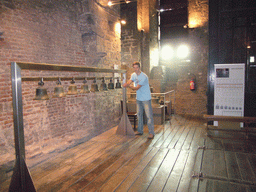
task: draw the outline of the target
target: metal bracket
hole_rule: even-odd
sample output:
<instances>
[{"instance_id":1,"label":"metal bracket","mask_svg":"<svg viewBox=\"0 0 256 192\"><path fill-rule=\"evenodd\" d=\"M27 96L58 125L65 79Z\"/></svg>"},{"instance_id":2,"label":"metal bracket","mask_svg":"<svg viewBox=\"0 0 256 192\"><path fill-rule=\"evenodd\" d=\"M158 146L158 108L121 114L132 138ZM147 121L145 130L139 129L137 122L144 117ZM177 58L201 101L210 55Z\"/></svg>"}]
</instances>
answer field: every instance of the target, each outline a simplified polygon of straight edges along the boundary
<instances>
[{"instance_id":1,"label":"metal bracket","mask_svg":"<svg viewBox=\"0 0 256 192\"><path fill-rule=\"evenodd\" d=\"M202 179L203 177L203 173L201 172L198 173L194 172L193 173L191 177L194 178Z\"/></svg>"},{"instance_id":2,"label":"metal bracket","mask_svg":"<svg viewBox=\"0 0 256 192\"><path fill-rule=\"evenodd\" d=\"M204 144L203 146L199 146L198 149L207 149L207 148Z\"/></svg>"}]
</instances>

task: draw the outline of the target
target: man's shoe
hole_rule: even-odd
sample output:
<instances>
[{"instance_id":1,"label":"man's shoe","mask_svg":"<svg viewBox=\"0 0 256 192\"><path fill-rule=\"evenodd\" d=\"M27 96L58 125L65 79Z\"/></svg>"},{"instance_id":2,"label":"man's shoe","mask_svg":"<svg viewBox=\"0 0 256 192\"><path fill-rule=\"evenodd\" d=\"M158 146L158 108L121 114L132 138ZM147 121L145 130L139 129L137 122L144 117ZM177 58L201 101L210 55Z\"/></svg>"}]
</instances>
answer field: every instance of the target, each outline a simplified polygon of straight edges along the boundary
<instances>
[{"instance_id":1,"label":"man's shoe","mask_svg":"<svg viewBox=\"0 0 256 192\"><path fill-rule=\"evenodd\" d=\"M136 130L135 135L143 135L143 133L141 133L137 131Z\"/></svg>"},{"instance_id":2,"label":"man's shoe","mask_svg":"<svg viewBox=\"0 0 256 192\"><path fill-rule=\"evenodd\" d=\"M153 134L149 134L148 139L153 139L154 137L154 135Z\"/></svg>"}]
</instances>

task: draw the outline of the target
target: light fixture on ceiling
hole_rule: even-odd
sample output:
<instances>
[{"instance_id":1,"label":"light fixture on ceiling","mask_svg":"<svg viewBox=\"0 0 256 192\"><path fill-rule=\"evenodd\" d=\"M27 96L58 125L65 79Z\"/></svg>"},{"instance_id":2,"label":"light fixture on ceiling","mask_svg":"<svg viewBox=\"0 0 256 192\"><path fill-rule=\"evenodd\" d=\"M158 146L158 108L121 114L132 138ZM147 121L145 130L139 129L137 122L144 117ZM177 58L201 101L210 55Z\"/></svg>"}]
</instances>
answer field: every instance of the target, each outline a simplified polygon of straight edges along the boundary
<instances>
[{"instance_id":1,"label":"light fixture on ceiling","mask_svg":"<svg viewBox=\"0 0 256 192\"><path fill-rule=\"evenodd\" d=\"M125 4L123 3L128 4L132 2L136 2L138 0L109 0L107 4L109 6L110 6L121 4Z\"/></svg>"}]
</instances>

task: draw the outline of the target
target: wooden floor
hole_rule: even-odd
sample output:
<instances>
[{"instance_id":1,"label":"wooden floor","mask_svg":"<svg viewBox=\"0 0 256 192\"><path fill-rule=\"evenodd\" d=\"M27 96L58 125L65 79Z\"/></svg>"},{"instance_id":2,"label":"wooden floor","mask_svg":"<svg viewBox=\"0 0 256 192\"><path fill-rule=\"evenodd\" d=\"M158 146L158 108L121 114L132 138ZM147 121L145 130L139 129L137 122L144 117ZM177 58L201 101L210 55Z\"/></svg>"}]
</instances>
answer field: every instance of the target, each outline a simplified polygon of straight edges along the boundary
<instances>
[{"instance_id":1,"label":"wooden floor","mask_svg":"<svg viewBox=\"0 0 256 192\"><path fill-rule=\"evenodd\" d=\"M53 154L47 159L43 160L29 168L35 186L38 191L103 191L107 192L114 191L118 191L122 192L129 191L150 191L154 192L165 191L178 191L182 192L189 191L211 192L230 191L235 192L256 191L256 145L252 142L222 139L214 139L207 136L204 122L178 116L172 116L170 121L166 121L165 125L155 127L156 136L152 141L147 139L148 133L146 127L144 135L132 137L115 135L116 127L86 142L76 146L58 154ZM3 191L7 191L6 186L2 184Z\"/></svg>"}]
</instances>

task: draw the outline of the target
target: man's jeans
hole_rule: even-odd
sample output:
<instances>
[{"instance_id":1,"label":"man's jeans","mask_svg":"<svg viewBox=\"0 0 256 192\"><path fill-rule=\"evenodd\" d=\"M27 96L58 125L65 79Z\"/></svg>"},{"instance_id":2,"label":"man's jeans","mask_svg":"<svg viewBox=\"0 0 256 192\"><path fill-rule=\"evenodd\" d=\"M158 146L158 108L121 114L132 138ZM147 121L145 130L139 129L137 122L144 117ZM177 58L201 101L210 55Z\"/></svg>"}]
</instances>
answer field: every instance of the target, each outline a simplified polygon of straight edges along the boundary
<instances>
[{"instance_id":1,"label":"man's jeans","mask_svg":"<svg viewBox=\"0 0 256 192\"><path fill-rule=\"evenodd\" d=\"M154 127L153 112L151 102L151 100L146 101L142 101L136 100L137 106L138 123L138 132L143 133L143 114L144 110L147 117L147 123L149 131L149 133L154 135Z\"/></svg>"}]
</instances>

